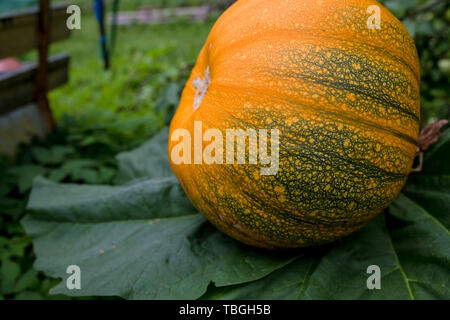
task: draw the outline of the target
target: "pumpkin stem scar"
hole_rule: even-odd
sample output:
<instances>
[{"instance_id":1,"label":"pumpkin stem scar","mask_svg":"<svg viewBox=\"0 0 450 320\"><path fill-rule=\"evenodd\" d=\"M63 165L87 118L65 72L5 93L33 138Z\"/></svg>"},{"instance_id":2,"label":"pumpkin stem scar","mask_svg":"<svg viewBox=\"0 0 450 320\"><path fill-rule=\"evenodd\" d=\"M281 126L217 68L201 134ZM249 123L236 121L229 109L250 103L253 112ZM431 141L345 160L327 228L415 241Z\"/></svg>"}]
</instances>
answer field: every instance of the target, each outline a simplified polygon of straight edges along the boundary
<instances>
[{"instance_id":1,"label":"pumpkin stem scar","mask_svg":"<svg viewBox=\"0 0 450 320\"><path fill-rule=\"evenodd\" d=\"M196 91L195 98L194 97L193 107L194 111L199 107L202 101L208 90L211 80L210 73L210 69L208 65L204 73L204 77L202 78L198 77L192 81L192 83Z\"/></svg>"}]
</instances>

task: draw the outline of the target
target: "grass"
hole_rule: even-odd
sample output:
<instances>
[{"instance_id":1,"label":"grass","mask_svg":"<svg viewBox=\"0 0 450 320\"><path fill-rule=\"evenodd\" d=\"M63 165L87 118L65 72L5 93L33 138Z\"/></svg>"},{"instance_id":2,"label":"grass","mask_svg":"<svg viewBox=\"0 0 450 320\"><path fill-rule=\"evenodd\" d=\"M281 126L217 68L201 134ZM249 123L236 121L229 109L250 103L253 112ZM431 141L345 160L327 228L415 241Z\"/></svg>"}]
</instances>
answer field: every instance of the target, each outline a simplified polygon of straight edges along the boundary
<instances>
[{"instance_id":1,"label":"grass","mask_svg":"<svg viewBox=\"0 0 450 320\"><path fill-rule=\"evenodd\" d=\"M140 137L131 147L142 142L165 124L167 119L167 104L174 104L177 100L167 101L164 97L164 89L171 85L176 87L175 91L179 94L213 22L202 24L188 24L180 22L169 25L135 26L119 28L115 47L111 62L112 66L111 71L104 71L99 52L99 39L96 22L92 15L83 17L81 30L74 30L70 40L52 46L51 52L67 51L71 56L70 81L67 85L50 93L50 101L55 117L61 123L62 119L68 115L79 120L85 126L100 126L110 131L123 135L123 139L133 140Z\"/></svg>"},{"instance_id":2,"label":"grass","mask_svg":"<svg viewBox=\"0 0 450 320\"><path fill-rule=\"evenodd\" d=\"M179 70L195 62L198 53L212 24L194 24L176 23L171 25L137 26L120 28L118 34L112 62L112 71L104 72L99 53L99 38L96 30L97 24L91 15L83 18L81 30L74 30L71 39L63 43L56 44L52 48L52 52L67 51L71 56L70 84L61 89L53 91L50 96L53 110L58 119L65 113L78 114L102 108L114 111L131 111L127 116L147 114L154 106L158 89L169 81L177 79Z\"/></svg>"}]
</instances>

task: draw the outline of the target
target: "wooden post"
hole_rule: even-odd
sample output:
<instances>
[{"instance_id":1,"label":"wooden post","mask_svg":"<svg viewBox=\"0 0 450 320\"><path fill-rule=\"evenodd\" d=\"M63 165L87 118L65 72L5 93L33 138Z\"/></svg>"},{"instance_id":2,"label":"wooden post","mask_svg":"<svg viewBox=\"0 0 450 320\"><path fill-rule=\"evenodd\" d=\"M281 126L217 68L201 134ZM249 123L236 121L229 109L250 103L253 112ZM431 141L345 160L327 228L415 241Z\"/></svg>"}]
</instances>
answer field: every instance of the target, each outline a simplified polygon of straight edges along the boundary
<instances>
[{"instance_id":1,"label":"wooden post","mask_svg":"<svg viewBox=\"0 0 450 320\"><path fill-rule=\"evenodd\" d=\"M39 111L45 123L47 132L51 132L55 127L55 123L49 104L47 94L48 54L50 15L49 5L50 0L39 0L39 4L38 33L38 50L39 54L38 63L38 69L36 77L36 99Z\"/></svg>"}]
</instances>

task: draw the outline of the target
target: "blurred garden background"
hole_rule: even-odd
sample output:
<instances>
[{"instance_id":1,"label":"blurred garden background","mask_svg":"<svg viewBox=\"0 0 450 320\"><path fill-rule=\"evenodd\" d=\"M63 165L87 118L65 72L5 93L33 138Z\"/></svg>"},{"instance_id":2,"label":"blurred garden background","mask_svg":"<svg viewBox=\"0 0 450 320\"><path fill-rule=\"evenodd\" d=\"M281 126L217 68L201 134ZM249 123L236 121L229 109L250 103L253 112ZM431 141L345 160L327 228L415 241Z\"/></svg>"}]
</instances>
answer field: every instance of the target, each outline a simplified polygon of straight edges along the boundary
<instances>
[{"instance_id":1,"label":"blurred garden background","mask_svg":"<svg viewBox=\"0 0 450 320\"><path fill-rule=\"evenodd\" d=\"M115 155L119 152L137 147L167 124L177 105L180 93L210 29L220 14L232 1L216 0L134 0L120 1L119 11L136 11L143 7L170 8L208 5L212 8L204 21L193 22L183 18L175 19L169 23L148 25L132 24L118 27L114 49L111 56L111 69L105 72L100 54L98 26L92 8L92 0L68 1L81 7L81 29L72 31L71 37L67 40L53 44L49 50L53 53L64 51L70 54L70 78L67 84L49 94L51 108L56 119L57 129L45 139L35 139L29 144L20 146L15 158L1 157L0 165L0 299L69 299L65 297L49 295L49 289L60 280L48 278L33 269L34 256L30 238L26 235L20 223L23 216L33 179L39 174L55 181L91 184L112 184L117 170ZM422 126L439 119L448 119L450 115L450 54L449 49L450 1L420 0L386 0L381 2L400 18L414 39L420 56L422 80L421 86ZM36 6L36 1L30 0L0 1L0 13ZM18 57L20 61L32 61L37 59L37 52L31 52ZM111 12L113 0L105 0L106 12Z\"/></svg>"}]
</instances>

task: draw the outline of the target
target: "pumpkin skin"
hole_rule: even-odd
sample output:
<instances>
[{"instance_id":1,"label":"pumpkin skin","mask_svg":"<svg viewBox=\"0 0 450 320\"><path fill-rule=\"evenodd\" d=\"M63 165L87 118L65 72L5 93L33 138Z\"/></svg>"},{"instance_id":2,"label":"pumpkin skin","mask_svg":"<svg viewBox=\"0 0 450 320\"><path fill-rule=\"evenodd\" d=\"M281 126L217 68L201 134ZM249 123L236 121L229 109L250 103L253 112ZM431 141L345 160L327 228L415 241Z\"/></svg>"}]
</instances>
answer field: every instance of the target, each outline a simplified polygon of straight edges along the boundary
<instances>
[{"instance_id":1,"label":"pumpkin skin","mask_svg":"<svg viewBox=\"0 0 450 320\"><path fill-rule=\"evenodd\" d=\"M260 175L261 164L178 164L171 161L172 168L190 200L219 230L249 245L271 249L302 247L330 242L343 237L360 228L390 204L404 185L416 153L420 119L419 64L414 42L402 24L387 10L375 1L363 0L282 0L240 0L230 7L216 22L209 35L183 92L179 106L171 123L169 137L169 159L178 140L170 139L176 129L187 129L194 137L194 121L202 121L202 132L214 127L225 133L226 129L279 129L279 171L274 175ZM367 21L371 14L366 8L376 4L381 10L381 29L368 29ZM203 90L194 82L203 81ZM194 155L194 143L190 152Z\"/></svg>"}]
</instances>

